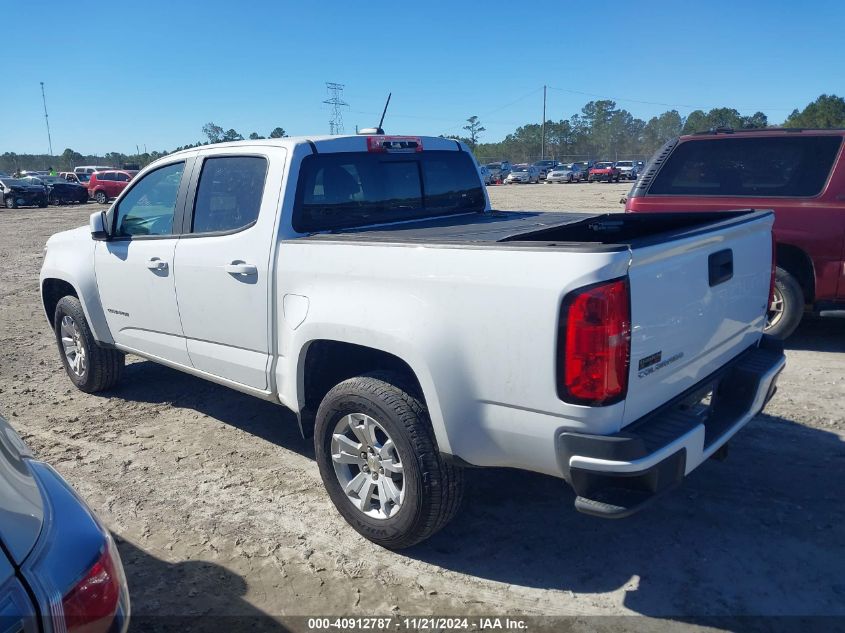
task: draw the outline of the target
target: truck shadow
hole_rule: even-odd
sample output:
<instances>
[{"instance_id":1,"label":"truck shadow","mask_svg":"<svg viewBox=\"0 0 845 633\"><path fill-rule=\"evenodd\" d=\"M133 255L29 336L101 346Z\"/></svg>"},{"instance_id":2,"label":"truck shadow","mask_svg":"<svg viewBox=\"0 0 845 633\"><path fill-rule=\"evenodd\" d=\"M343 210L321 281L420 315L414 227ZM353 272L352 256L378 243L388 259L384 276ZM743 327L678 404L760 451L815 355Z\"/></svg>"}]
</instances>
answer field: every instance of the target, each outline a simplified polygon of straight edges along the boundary
<instances>
[{"instance_id":1,"label":"truck shadow","mask_svg":"<svg viewBox=\"0 0 845 633\"><path fill-rule=\"evenodd\" d=\"M845 319L835 318L822 318L806 316L797 330L784 343L786 350L797 350L840 353L845 351Z\"/></svg>"},{"instance_id":2,"label":"truck shadow","mask_svg":"<svg viewBox=\"0 0 845 633\"><path fill-rule=\"evenodd\" d=\"M709 461L692 474L684 485L636 516L614 522L578 514L573 508L574 495L566 485L554 478L507 470L469 470L467 502L455 521L434 537L403 554L447 569L511 585L595 595L594 603L619 605L619 598L598 595L623 589L622 606L635 612L656 617L705 618L709 616L810 614L845 615L845 583L841 572L845 567L845 441L837 434L810 429L787 420L761 415L732 441L730 458L724 463ZM709 624L722 628L718 621Z\"/></svg>"},{"instance_id":3,"label":"truck shadow","mask_svg":"<svg viewBox=\"0 0 845 633\"><path fill-rule=\"evenodd\" d=\"M146 360L136 360L125 367L123 380L115 389L106 393L107 397L116 397L133 402L144 402L156 404L169 404L174 407L193 410L248 432L260 438L310 458L314 457L313 442L301 437L296 415L286 408Z\"/></svg>"},{"instance_id":4,"label":"truck shadow","mask_svg":"<svg viewBox=\"0 0 845 633\"><path fill-rule=\"evenodd\" d=\"M188 561L169 563L154 556L128 541L115 537L124 567L129 587L131 606L130 632L226 632L287 633L288 629L280 622L261 611L243 599L248 586L244 579L222 566L204 561Z\"/></svg>"}]
</instances>

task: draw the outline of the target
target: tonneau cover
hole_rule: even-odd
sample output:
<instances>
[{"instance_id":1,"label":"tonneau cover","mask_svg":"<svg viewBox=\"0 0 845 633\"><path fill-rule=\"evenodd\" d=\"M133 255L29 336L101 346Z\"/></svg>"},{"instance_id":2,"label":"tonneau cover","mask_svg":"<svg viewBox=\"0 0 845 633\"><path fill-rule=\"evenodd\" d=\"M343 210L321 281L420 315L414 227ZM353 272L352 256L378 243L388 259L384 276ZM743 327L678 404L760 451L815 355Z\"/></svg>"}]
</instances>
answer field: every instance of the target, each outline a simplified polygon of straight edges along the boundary
<instances>
[{"instance_id":1,"label":"tonneau cover","mask_svg":"<svg viewBox=\"0 0 845 633\"><path fill-rule=\"evenodd\" d=\"M538 211L508 212L494 211L490 213L461 214L438 218L376 226L352 228L329 233L316 234L302 239L354 241L450 243L460 244L473 243L493 243L502 241L517 235L547 228L575 223L603 214L597 213L549 212Z\"/></svg>"}]
</instances>

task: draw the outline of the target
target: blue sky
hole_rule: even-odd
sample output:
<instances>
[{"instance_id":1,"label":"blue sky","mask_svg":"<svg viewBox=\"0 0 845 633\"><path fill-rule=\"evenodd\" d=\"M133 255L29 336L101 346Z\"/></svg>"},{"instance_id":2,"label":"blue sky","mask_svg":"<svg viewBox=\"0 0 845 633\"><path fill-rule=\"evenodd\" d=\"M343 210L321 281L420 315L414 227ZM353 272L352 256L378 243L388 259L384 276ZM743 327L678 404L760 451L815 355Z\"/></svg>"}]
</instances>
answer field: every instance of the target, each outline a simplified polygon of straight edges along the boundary
<instances>
[{"instance_id":1,"label":"blue sky","mask_svg":"<svg viewBox=\"0 0 845 633\"><path fill-rule=\"evenodd\" d=\"M536 2L379 1L337 2L147 0L89 4L72 12L66 0L40 2L37 9L12 1L3 11L5 24L28 24L31 28L3 29L4 95L0 100L0 152L46 152L47 146L39 82L44 80L55 154L69 147L84 153L166 149L202 139L201 126L209 120L247 135L252 130L266 136L277 124L292 134L328 134L325 81L345 83L345 131L376 123L388 91L394 94L384 126L389 133L457 134L468 115L479 115L487 130L482 140L498 140L521 124L542 119L542 85L548 84L548 118L568 118L595 96L616 98L618 105L645 119L673 107L684 115L696 108L734 106L746 115L760 109L775 123L823 93L843 93L845 3L815 0L803 10L794 2L602 2L559 0Z\"/></svg>"}]
</instances>

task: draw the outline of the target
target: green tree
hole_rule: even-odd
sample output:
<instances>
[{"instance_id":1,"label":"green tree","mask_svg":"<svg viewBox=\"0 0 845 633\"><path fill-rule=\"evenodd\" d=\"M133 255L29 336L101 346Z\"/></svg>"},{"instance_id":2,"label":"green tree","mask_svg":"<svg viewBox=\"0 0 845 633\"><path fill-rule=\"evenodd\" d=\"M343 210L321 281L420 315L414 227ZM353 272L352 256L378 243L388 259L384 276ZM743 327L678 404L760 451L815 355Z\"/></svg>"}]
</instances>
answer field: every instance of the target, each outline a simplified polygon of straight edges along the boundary
<instances>
[{"instance_id":1,"label":"green tree","mask_svg":"<svg viewBox=\"0 0 845 633\"><path fill-rule=\"evenodd\" d=\"M752 115L742 117L742 127L747 129L750 128L763 128L768 127L768 117L763 113L758 111Z\"/></svg>"},{"instance_id":2,"label":"green tree","mask_svg":"<svg viewBox=\"0 0 845 633\"><path fill-rule=\"evenodd\" d=\"M202 131L204 135L208 138L209 143L216 143L220 142L224 132L223 128L217 125L212 122L209 122L202 127Z\"/></svg>"},{"instance_id":3,"label":"green tree","mask_svg":"<svg viewBox=\"0 0 845 633\"><path fill-rule=\"evenodd\" d=\"M478 144L480 134L487 130L480 123L478 116L473 115L467 119L467 125L461 128L469 133L467 145L473 150L475 149Z\"/></svg>"},{"instance_id":4,"label":"green tree","mask_svg":"<svg viewBox=\"0 0 845 633\"><path fill-rule=\"evenodd\" d=\"M271 138L280 138L287 137L286 131L281 127L275 127L271 132L269 136Z\"/></svg>"},{"instance_id":5,"label":"green tree","mask_svg":"<svg viewBox=\"0 0 845 633\"><path fill-rule=\"evenodd\" d=\"M834 95L823 94L809 104L801 111L795 109L784 123L784 127L815 128L840 128L845 127L845 99Z\"/></svg>"},{"instance_id":6,"label":"green tree","mask_svg":"<svg viewBox=\"0 0 845 633\"><path fill-rule=\"evenodd\" d=\"M255 132L251 132L253 133L250 133L249 138L251 140L255 140L264 139L264 137L259 135Z\"/></svg>"},{"instance_id":7,"label":"green tree","mask_svg":"<svg viewBox=\"0 0 845 633\"><path fill-rule=\"evenodd\" d=\"M221 141L225 142L236 141L244 140L242 135L235 130L231 128L223 134Z\"/></svg>"},{"instance_id":8,"label":"green tree","mask_svg":"<svg viewBox=\"0 0 845 633\"><path fill-rule=\"evenodd\" d=\"M643 130L642 153L650 155L671 139L680 135L683 129L683 120L679 113L675 110L671 110L649 120L645 125Z\"/></svg>"}]
</instances>

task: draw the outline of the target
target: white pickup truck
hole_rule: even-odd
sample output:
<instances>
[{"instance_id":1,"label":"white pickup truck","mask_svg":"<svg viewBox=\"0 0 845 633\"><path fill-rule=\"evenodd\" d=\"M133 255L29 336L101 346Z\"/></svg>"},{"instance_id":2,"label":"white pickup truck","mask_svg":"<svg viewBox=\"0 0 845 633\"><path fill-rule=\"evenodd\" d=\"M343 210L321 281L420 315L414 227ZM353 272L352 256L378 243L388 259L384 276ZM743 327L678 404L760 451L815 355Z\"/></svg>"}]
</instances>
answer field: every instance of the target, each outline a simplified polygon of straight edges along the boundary
<instances>
[{"instance_id":1,"label":"white pickup truck","mask_svg":"<svg viewBox=\"0 0 845 633\"><path fill-rule=\"evenodd\" d=\"M763 211L648 215L505 212L492 211L474 159L461 143L441 138L370 135L225 143L173 153L142 170L106 212L93 213L88 226L54 235L48 241L40 281L44 308L70 379L84 392L114 389L128 352L288 407L297 413L302 434L313 437L322 480L341 515L364 536L391 549L413 545L442 527L460 507L464 467L515 467L563 478L575 489L578 510L606 517L626 516L669 489L724 446L769 401L784 363L783 351L762 335L771 287L772 213Z\"/></svg>"}]
</instances>

